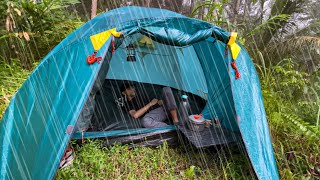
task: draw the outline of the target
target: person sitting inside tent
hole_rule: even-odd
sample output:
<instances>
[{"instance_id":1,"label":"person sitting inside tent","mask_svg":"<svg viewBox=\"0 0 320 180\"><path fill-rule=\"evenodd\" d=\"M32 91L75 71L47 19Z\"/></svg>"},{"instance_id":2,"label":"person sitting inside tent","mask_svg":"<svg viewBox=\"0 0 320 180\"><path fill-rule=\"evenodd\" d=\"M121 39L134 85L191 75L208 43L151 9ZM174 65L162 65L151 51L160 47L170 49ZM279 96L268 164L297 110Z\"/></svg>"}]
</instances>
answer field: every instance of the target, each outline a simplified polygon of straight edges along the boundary
<instances>
[{"instance_id":1,"label":"person sitting inside tent","mask_svg":"<svg viewBox=\"0 0 320 180\"><path fill-rule=\"evenodd\" d=\"M121 88L122 96L116 100L117 105L127 112L132 117L135 119L141 119L142 126L146 128L150 128L167 126L168 124L164 122L170 116L174 123L178 123L177 108L175 100L172 91L170 87L163 87L163 93L164 101L156 99L155 98L150 101L146 98L142 96L137 96L136 90L134 86L128 82L124 82Z\"/></svg>"}]
</instances>

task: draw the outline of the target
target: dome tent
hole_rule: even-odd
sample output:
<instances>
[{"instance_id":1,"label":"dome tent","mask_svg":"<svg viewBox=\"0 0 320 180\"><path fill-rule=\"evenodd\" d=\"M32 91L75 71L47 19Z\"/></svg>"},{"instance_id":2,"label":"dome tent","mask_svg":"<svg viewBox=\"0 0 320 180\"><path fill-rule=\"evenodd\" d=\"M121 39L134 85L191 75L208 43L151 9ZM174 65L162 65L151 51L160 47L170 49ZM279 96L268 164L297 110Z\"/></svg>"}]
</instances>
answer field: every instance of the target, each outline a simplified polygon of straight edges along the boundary
<instances>
[{"instance_id":1,"label":"dome tent","mask_svg":"<svg viewBox=\"0 0 320 180\"><path fill-rule=\"evenodd\" d=\"M28 78L12 99L2 119L0 128L1 174L1 179L52 179L56 172L61 158L71 138L78 138L82 135L72 130L90 97L90 93L95 92L102 88L105 79L121 80L125 79L140 82L168 86L194 94L206 100L202 113L208 119L218 118L222 119L221 126L230 131L240 133L253 168L259 179L279 179L268 128L258 76L251 60L245 49L236 43L234 34L227 32L216 26L206 22L190 18L167 10L131 6L112 10L96 17L83 25L67 37L48 54ZM140 41L144 37L150 38L155 44L156 52L143 58L138 58L134 65L124 65L120 60L125 50L125 43ZM149 129L133 129L94 133L88 133L85 137L117 136L169 130L174 130L173 125L168 127ZM100 63L87 64L86 58L97 50L96 56L102 58ZM161 66L168 64L167 68L172 68L168 76L168 71L156 69L155 60ZM168 58L159 58L158 54L166 54ZM124 37L119 37L120 30L124 33ZM233 66L236 61L237 72ZM240 78L236 76L236 72L240 73Z\"/></svg>"}]
</instances>

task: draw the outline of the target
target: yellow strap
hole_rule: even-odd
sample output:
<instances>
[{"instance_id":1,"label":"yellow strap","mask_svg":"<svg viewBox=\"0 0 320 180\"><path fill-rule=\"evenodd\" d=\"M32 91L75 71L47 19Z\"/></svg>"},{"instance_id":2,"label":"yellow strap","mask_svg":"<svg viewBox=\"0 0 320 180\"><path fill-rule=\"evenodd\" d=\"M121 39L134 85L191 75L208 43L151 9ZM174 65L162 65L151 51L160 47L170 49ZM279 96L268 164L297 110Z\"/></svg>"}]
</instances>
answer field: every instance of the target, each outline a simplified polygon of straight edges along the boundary
<instances>
[{"instance_id":1,"label":"yellow strap","mask_svg":"<svg viewBox=\"0 0 320 180\"><path fill-rule=\"evenodd\" d=\"M117 32L115 27L114 30L113 28L111 32L113 36L119 38L121 36L121 32Z\"/></svg>"},{"instance_id":2,"label":"yellow strap","mask_svg":"<svg viewBox=\"0 0 320 180\"><path fill-rule=\"evenodd\" d=\"M121 33L116 31L116 28L114 28L103 32L90 36L90 39L94 48L94 50L99 50L110 37L112 34L115 37L120 37Z\"/></svg>"},{"instance_id":3,"label":"yellow strap","mask_svg":"<svg viewBox=\"0 0 320 180\"><path fill-rule=\"evenodd\" d=\"M227 44L229 46L231 53L233 61L234 59L235 61L237 57L240 52L241 48L236 42L237 34L236 32L231 32L230 38Z\"/></svg>"}]
</instances>

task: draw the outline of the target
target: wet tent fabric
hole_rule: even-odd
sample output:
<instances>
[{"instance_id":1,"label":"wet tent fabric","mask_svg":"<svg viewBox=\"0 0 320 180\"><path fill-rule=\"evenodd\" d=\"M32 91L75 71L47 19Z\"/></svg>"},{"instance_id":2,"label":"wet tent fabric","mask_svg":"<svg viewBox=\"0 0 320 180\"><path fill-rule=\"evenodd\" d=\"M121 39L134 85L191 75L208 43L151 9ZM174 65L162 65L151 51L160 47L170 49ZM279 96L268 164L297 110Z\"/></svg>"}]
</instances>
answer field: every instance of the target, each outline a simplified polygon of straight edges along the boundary
<instances>
[{"instance_id":1,"label":"wet tent fabric","mask_svg":"<svg viewBox=\"0 0 320 180\"><path fill-rule=\"evenodd\" d=\"M86 23L71 34L48 54L30 76L12 99L1 121L0 132L1 171L0 175L1 179L52 179L57 169L60 160L71 136L66 130L69 125L74 126L100 70L101 64L88 65L85 60L94 50L90 40L90 36L115 28L127 35L138 33L145 35L158 42L163 44L182 47L191 45L202 67L207 84L208 98L207 105L203 111L207 118L222 117L222 125L232 130L240 130L249 157L258 179L279 179L266 119L259 82L252 62L243 47L236 61L241 75L241 79L235 80L234 72L230 66L231 56L224 57L225 45L228 41L229 33L220 28L206 22L189 18L173 12L159 9L135 7L125 7L110 11L99 16ZM110 47L110 39L108 39L98 51L98 55L104 57ZM112 57L108 56L104 61L108 61Z\"/></svg>"},{"instance_id":2,"label":"wet tent fabric","mask_svg":"<svg viewBox=\"0 0 320 180\"><path fill-rule=\"evenodd\" d=\"M220 120L220 124L226 128L235 131L239 131L238 122L236 121L236 117L234 109L234 104L230 84L230 77L234 77L233 71L229 71L228 65L231 61L230 55L226 58L224 54L225 50L225 46L222 42L216 41L202 41L193 45L195 50L201 64L206 78L208 89L208 102L205 108L202 113L206 118L217 118Z\"/></svg>"},{"instance_id":3,"label":"wet tent fabric","mask_svg":"<svg viewBox=\"0 0 320 180\"><path fill-rule=\"evenodd\" d=\"M254 168L257 174L260 174L259 179L274 179L278 178L278 172L273 152L271 139L269 135L268 126L263 101L260 85L259 79L254 66L249 56L246 51L241 51L237 59L238 66L239 70L242 74L242 78L236 80L233 78L231 78L231 84L233 88L233 94L237 116L239 123L241 134L250 158ZM246 83L246 86L241 85Z\"/></svg>"}]
</instances>

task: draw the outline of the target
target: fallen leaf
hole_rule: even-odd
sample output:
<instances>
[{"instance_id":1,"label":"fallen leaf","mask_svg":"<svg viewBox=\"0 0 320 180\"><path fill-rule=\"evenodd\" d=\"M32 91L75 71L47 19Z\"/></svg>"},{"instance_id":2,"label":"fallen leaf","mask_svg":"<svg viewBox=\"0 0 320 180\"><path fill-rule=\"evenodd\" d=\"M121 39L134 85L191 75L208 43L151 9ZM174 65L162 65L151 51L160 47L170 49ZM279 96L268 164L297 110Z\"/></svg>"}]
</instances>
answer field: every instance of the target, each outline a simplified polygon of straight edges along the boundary
<instances>
[{"instance_id":1,"label":"fallen leaf","mask_svg":"<svg viewBox=\"0 0 320 180\"><path fill-rule=\"evenodd\" d=\"M10 13L9 15L11 19L11 23L15 29L16 27L13 15Z\"/></svg>"},{"instance_id":2,"label":"fallen leaf","mask_svg":"<svg viewBox=\"0 0 320 180\"><path fill-rule=\"evenodd\" d=\"M8 32L12 29L10 28L11 26L11 20L9 16L7 16L6 21L6 29Z\"/></svg>"},{"instance_id":3,"label":"fallen leaf","mask_svg":"<svg viewBox=\"0 0 320 180\"><path fill-rule=\"evenodd\" d=\"M20 17L21 15L22 14L20 10L16 8L14 8L14 10Z\"/></svg>"},{"instance_id":4,"label":"fallen leaf","mask_svg":"<svg viewBox=\"0 0 320 180\"><path fill-rule=\"evenodd\" d=\"M28 41L30 41L30 38L28 33L27 32L23 32L23 34L24 38Z\"/></svg>"}]
</instances>

